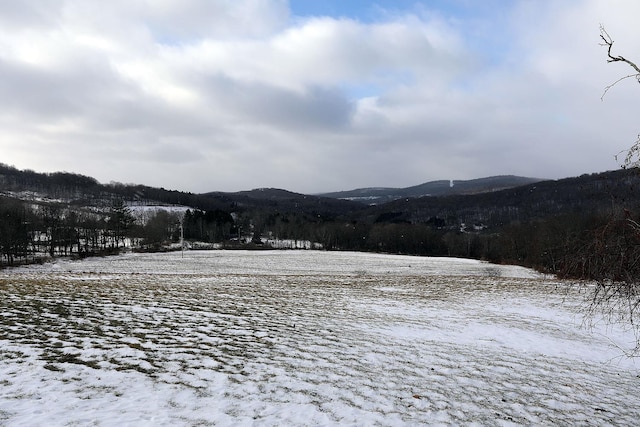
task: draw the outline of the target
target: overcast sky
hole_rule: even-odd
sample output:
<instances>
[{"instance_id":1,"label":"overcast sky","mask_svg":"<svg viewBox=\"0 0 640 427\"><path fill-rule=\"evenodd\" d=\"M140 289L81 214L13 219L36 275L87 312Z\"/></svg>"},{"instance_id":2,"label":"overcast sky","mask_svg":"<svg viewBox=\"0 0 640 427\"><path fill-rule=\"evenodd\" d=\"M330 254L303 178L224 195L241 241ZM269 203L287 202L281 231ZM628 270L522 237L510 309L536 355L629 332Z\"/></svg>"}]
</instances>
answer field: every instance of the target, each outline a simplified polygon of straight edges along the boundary
<instances>
[{"instance_id":1,"label":"overcast sky","mask_svg":"<svg viewBox=\"0 0 640 427\"><path fill-rule=\"evenodd\" d=\"M308 194L377 186L405 187L439 179L468 179L507 174L544 178L561 178L618 168L615 155L634 143L640 130L640 86L633 78L620 82L601 99L605 87L633 71L624 63L606 63L606 49L599 45L599 24L603 24L614 39L614 52L640 62L640 1L634 0L181 0L0 0L0 162L40 172L67 171L92 176L103 182L135 183L193 192L236 191L270 186Z\"/></svg>"}]
</instances>

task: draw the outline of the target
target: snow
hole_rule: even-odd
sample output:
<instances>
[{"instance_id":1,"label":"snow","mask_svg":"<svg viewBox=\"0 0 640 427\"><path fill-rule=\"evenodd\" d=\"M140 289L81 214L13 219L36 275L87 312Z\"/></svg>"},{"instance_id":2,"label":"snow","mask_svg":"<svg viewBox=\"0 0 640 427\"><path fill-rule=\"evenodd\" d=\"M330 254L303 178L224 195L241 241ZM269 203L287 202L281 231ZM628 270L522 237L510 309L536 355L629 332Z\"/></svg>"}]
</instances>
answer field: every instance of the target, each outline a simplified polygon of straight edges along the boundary
<instances>
[{"instance_id":1,"label":"snow","mask_svg":"<svg viewBox=\"0 0 640 427\"><path fill-rule=\"evenodd\" d=\"M633 344L634 335L614 326L598 324L585 329L580 311L584 296L577 289L524 268L457 259L311 251L189 251L182 253L135 254L25 267L0 272L0 385L0 425L11 426L99 425L104 426L223 425L256 426L297 425L635 425L640 416L637 361L623 357L621 349Z\"/></svg>"}]
</instances>

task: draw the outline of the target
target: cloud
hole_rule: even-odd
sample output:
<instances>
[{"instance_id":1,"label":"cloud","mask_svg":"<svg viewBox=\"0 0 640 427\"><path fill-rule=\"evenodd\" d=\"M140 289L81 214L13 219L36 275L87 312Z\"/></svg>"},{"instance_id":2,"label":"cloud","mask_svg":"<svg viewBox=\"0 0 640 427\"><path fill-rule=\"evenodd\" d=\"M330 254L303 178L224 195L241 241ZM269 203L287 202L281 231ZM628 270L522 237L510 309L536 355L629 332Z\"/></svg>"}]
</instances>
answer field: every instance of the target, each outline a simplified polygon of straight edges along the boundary
<instances>
[{"instance_id":1,"label":"cloud","mask_svg":"<svg viewBox=\"0 0 640 427\"><path fill-rule=\"evenodd\" d=\"M615 49L626 56L640 51L640 38L634 21L640 8L633 0L614 0L605 4L597 0L489 2L483 5L455 2L440 10L417 1L412 9L379 9L359 20L356 11L347 16L294 16L286 1L248 0L77 1L73 0L6 2L0 4L0 115L0 161L41 171L66 170L94 176L102 181L134 182L192 191L235 190L271 186L307 193L368 186L408 186L434 179L463 179L507 173L554 178L616 168L614 155L632 143L637 133L638 89L631 81L621 82L600 101L604 87L631 71L607 62L598 38L598 25L604 24L616 41Z\"/></svg>"}]
</instances>

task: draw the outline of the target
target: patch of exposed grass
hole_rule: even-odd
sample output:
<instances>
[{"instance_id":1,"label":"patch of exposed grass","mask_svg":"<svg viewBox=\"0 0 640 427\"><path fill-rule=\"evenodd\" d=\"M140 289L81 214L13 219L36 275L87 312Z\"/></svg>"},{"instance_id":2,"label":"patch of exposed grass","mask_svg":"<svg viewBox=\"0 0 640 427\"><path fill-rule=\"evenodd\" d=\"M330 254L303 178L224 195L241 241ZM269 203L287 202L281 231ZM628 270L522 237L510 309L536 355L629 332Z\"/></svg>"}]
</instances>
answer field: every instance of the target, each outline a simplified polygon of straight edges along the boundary
<instances>
[{"instance_id":1,"label":"patch of exposed grass","mask_svg":"<svg viewBox=\"0 0 640 427\"><path fill-rule=\"evenodd\" d=\"M45 370L46 369L55 372L64 372L66 371L62 368L56 365L49 363L48 363L43 366Z\"/></svg>"}]
</instances>

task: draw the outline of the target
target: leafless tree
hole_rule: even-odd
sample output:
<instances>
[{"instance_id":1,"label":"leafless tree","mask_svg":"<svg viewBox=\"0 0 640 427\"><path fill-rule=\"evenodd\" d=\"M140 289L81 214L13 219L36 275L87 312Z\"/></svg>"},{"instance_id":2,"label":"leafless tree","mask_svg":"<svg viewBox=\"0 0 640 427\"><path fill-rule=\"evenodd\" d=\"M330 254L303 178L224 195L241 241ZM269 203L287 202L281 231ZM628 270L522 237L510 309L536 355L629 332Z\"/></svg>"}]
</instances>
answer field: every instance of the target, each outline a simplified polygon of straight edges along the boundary
<instances>
[{"instance_id":1,"label":"leafless tree","mask_svg":"<svg viewBox=\"0 0 640 427\"><path fill-rule=\"evenodd\" d=\"M588 311L592 315L602 314L611 321L616 322L620 321L632 328L636 334L636 346L629 352L636 356L640 354L640 219L636 213L622 206L619 213L612 213L612 217L606 225L594 231L594 235L576 255L573 259L573 264L566 269L569 274L574 269L574 276L588 277L596 281ZM607 63L623 62L633 69L633 73L623 76L605 88L602 99L610 89L622 81L633 77L640 84L640 67L634 62L621 55L613 54L614 41L602 24L600 30L601 45L607 49ZM638 168L640 164L640 134L634 143L624 154L623 168Z\"/></svg>"}]
</instances>

